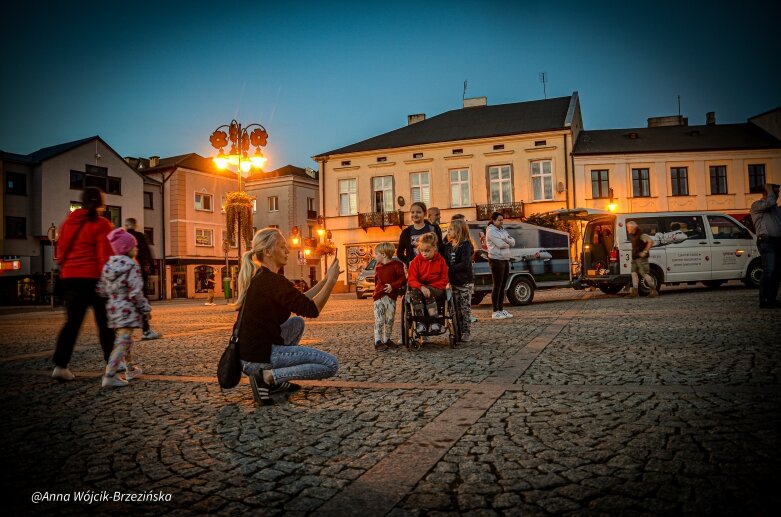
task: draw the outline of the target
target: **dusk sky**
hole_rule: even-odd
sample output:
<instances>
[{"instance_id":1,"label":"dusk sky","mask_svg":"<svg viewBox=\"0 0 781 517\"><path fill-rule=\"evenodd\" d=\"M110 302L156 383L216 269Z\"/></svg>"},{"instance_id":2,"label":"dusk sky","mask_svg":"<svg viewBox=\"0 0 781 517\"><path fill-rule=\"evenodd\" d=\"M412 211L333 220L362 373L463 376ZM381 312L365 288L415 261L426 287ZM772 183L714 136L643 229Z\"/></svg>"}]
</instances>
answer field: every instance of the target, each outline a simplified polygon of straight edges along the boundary
<instances>
[{"instance_id":1,"label":"dusk sky","mask_svg":"<svg viewBox=\"0 0 781 517\"><path fill-rule=\"evenodd\" d=\"M681 112L692 125L705 123L705 112L715 111L718 123L744 122L749 117L781 106L781 45L777 2L648 2L547 2L458 1L442 2L165 2L6 2L3 8L0 150L25 154L41 148L98 134L122 156L170 156L192 152L212 156L208 136L219 125L236 118L242 123L260 122L269 131L267 170L289 164L317 168L310 157L405 125L407 114L424 113L429 117L461 106L464 80L468 81L467 97L486 96L490 105L541 99L544 95L539 72L548 73L547 97L567 96L578 90L586 130L645 126L647 117L678 114L677 95L681 95Z\"/></svg>"}]
</instances>

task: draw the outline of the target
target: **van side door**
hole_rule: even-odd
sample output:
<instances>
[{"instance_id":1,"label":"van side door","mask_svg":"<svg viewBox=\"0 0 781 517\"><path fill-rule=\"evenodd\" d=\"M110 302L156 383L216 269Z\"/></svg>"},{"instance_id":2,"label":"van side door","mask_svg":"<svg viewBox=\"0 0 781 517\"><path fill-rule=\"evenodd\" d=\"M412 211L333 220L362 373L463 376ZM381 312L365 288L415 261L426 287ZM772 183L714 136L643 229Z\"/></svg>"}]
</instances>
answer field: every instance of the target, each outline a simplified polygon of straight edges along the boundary
<instances>
[{"instance_id":1,"label":"van side door","mask_svg":"<svg viewBox=\"0 0 781 517\"><path fill-rule=\"evenodd\" d=\"M706 232L703 216L699 214L684 214L684 215L663 216L664 230L657 238L659 242L654 246L666 249L667 255L667 265L665 276L666 282L706 281L712 278L711 242Z\"/></svg>"},{"instance_id":2,"label":"van side door","mask_svg":"<svg viewBox=\"0 0 781 517\"><path fill-rule=\"evenodd\" d=\"M731 279L740 279L744 277L753 244L753 239L749 231L730 218L722 215L706 215L708 225L707 229L710 233L712 238L712 271L714 280Z\"/></svg>"},{"instance_id":3,"label":"van side door","mask_svg":"<svg viewBox=\"0 0 781 517\"><path fill-rule=\"evenodd\" d=\"M623 221L619 220L620 233L622 240L620 244L620 252L621 274L630 274L632 261L631 256L631 241L626 231L626 223L630 221L636 222L641 233L645 234L656 240L658 236L663 230L661 218L654 216L648 216L638 217L627 214ZM649 263L657 265L662 271L665 271L665 281L667 281L666 266L668 259L665 248L655 245L650 249Z\"/></svg>"}]
</instances>

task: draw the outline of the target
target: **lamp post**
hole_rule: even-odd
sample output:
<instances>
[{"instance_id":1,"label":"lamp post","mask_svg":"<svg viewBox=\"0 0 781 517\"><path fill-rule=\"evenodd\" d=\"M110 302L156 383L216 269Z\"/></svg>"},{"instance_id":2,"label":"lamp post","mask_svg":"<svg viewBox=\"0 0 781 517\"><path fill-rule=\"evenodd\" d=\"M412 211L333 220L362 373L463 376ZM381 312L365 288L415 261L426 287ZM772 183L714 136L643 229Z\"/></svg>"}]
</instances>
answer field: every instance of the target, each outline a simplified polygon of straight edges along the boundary
<instances>
[{"instance_id":1,"label":"lamp post","mask_svg":"<svg viewBox=\"0 0 781 517\"><path fill-rule=\"evenodd\" d=\"M238 184L237 192L242 193L242 177L248 176L252 168L261 171L266 159L261 150L267 144L268 134L264 126L255 122L244 127L233 118L230 123L218 127L214 130L209 139L212 147L218 150L218 155L212 159L219 169L226 169L230 166L235 166ZM242 248L241 242L244 235L243 228L249 221L242 221L242 215L251 218L251 206L248 211L245 205L237 202L235 207L229 201L225 208L227 222L228 237L233 231L233 214L237 214L238 232L236 241L238 245L237 255L239 269L241 265ZM250 146L255 147L255 152L250 156L249 152ZM227 154L224 150L230 143L230 149ZM222 130L227 127L228 133Z\"/></svg>"},{"instance_id":2,"label":"lamp post","mask_svg":"<svg viewBox=\"0 0 781 517\"><path fill-rule=\"evenodd\" d=\"M56 242L58 239L58 233L55 225L53 222L47 231L47 236L52 245L51 254L51 262L50 283L51 287L50 302L51 310L54 310L55 300L55 278L54 274L55 264L55 250Z\"/></svg>"}]
</instances>

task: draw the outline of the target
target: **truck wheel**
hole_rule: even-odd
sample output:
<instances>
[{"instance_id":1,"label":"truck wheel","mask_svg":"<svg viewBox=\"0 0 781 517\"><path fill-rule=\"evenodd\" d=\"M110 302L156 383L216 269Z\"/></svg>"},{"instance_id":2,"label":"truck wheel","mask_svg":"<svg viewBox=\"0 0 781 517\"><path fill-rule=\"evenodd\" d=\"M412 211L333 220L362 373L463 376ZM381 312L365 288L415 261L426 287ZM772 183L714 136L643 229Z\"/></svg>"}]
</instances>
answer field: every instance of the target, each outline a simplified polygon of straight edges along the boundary
<instances>
[{"instance_id":1,"label":"truck wheel","mask_svg":"<svg viewBox=\"0 0 781 517\"><path fill-rule=\"evenodd\" d=\"M743 280L744 284L748 287L753 288L758 288L760 283L760 279L762 274L762 270L761 261L758 259L752 262L749 266L746 276Z\"/></svg>"},{"instance_id":2,"label":"truck wheel","mask_svg":"<svg viewBox=\"0 0 781 517\"><path fill-rule=\"evenodd\" d=\"M656 286L657 292L660 292L663 279L661 271L655 267L650 267L650 274L654 279ZM639 281L639 294L642 296L647 296L651 292L651 287L646 284L645 279L641 277Z\"/></svg>"},{"instance_id":3,"label":"truck wheel","mask_svg":"<svg viewBox=\"0 0 781 517\"><path fill-rule=\"evenodd\" d=\"M622 285L614 285L610 284L612 285L605 285L599 286L599 288L603 293L611 295L616 294L622 290L624 286Z\"/></svg>"},{"instance_id":4,"label":"truck wheel","mask_svg":"<svg viewBox=\"0 0 781 517\"><path fill-rule=\"evenodd\" d=\"M486 292L475 292L471 297L471 305L476 306L474 305L479 305L485 297L486 296Z\"/></svg>"},{"instance_id":5,"label":"truck wheel","mask_svg":"<svg viewBox=\"0 0 781 517\"><path fill-rule=\"evenodd\" d=\"M534 286L528 279L518 276L511 282L510 287L507 292L507 296L511 304L515 306L522 306L531 304L534 296Z\"/></svg>"}]
</instances>

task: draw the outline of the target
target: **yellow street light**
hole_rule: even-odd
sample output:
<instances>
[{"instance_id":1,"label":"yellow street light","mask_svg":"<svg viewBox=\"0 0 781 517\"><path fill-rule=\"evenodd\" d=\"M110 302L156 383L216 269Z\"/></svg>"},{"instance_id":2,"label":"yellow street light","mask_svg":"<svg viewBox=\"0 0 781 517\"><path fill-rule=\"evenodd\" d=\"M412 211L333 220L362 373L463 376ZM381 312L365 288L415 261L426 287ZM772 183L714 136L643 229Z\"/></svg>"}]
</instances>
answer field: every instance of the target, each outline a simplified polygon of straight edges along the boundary
<instances>
[{"instance_id":1,"label":"yellow street light","mask_svg":"<svg viewBox=\"0 0 781 517\"><path fill-rule=\"evenodd\" d=\"M305 248L304 250L304 254L307 258L311 253L311 249L307 248Z\"/></svg>"}]
</instances>

